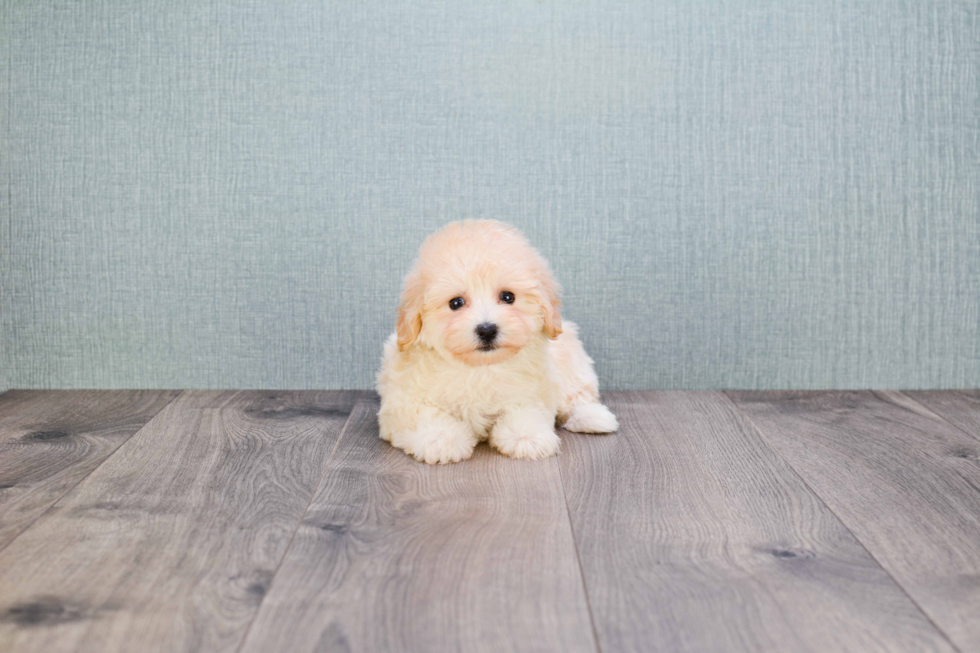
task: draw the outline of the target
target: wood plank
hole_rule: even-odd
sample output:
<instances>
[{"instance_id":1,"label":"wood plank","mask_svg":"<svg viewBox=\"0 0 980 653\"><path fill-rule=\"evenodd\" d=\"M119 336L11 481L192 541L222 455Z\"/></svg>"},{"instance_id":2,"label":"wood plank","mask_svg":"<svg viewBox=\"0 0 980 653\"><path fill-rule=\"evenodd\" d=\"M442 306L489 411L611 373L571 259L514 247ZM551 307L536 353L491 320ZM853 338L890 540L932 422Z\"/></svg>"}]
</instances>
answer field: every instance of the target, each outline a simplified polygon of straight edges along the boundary
<instances>
[{"instance_id":1,"label":"wood plank","mask_svg":"<svg viewBox=\"0 0 980 653\"><path fill-rule=\"evenodd\" d=\"M374 395L358 407L244 645L243 652L368 651L595 651L594 642L555 459L534 462L509 459L481 445L469 461L449 466L428 466L417 462L379 439L376 417L378 402Z\"/></svg>"},{"instance_id":2,"label":"wood plank","mask_svg":"<svg viewBox=\"0 0 980 653\"><path fill-rule=\"evenodd\" d=\"M948 391L905 391L904 393L925 406L963 431L980 441L980 390L950 390Z\"/></svg>"},{"instance_id":3,"label":"wood plank","mask_svg":"<svg viewBox=\"0 0 980 653\"><path fill-rule=\"evenodd\" d=\"M620 432L607 437L564 433L560 466L601 651L953 651L952 647L801 479L776 455L728 399L716 392L613 392L603 396L620 420Z\"/></svg>"},{"instance_id":4,"label":"wood plank","mask_svg":"<svg viewBox=\"0 0 980 653\"><path fill-rule=\"evenodd\" d=\"M187 392L164 409L107 461L53 507L0 554L0 649L22 651L232 651L239 645L315 489L358 393L318 392Z\"/></svg>"},{"instance_id":5,"label":"wood plank","mask_svg":"<svg viewBox=\"0 0 980 653\"><path fill-rule=\"evenodd\" d=\"M73 391L9 391L0 396L0 551L4 548L54 503L95 469L122 444L180 393L176 391Z\"/></svg>"},{"instance_id":6,"label":"wood plank","mask_svg":"<svg viewBox=\"0 0 980 653\"><path fill-rule=\"evenodd\" d=\"M892 576L964 653L980 651L980 446L976 440L898 392L848 392L762 393L732 392L731 396L761 430L769 442L807 481Z\"/></svg>"}]
</instances>

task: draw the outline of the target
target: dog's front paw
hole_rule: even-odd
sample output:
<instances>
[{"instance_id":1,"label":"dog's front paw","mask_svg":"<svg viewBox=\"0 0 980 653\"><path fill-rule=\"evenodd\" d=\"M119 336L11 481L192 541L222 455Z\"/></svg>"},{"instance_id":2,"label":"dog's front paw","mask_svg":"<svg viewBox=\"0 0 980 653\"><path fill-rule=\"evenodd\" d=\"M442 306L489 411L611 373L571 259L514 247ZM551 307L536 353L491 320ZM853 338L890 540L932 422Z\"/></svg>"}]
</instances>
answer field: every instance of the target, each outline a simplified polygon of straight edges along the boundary
<instances>
[{"instance_id":1,"label":"dog's front paw","mask_svg":"<svg viewBox=\"0 0 980 653\"><path fill-rule=\"evenodd\" d=\"M493 428L489 441L497 450L506 455L515 458L536 460L549 457L559 452L560 440L553 427L554 416L544 411L524 410L504 415Z\"/></svg>"},{"instance_id":2,"label":"dog's front paw","mask_svg":"<svg viewBox=\"0 0 980 653\"><path fill-rule=\"evenodd\" d=\"M618 421L611 411L604 405L597 403L579 405L574 408L566 422L562 425L566 430L580 433L603 434L615 432L618 428Z\"/></svg>"},{"instance_id":3,"label":"dog's front paw","mask_svg":"<svg viewBox=\"0 0 980 653\"><path fill-rule=\"evenodd\" d=\"M419 424L416 430L393 434L391 442L393 446L401 449L419 461L429 464L443 464L459 462L471 458L477 441L475 434L464 424L442 421Z\"/></svg>"}]
</instances>

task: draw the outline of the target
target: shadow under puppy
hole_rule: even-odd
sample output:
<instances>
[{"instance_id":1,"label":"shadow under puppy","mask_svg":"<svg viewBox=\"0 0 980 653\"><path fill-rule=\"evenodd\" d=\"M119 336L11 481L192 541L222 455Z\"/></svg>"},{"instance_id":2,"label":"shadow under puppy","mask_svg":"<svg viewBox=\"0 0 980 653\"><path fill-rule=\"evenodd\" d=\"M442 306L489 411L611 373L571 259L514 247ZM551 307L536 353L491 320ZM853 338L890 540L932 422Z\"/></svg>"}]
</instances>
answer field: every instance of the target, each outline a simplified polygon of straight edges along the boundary
<instances>
[{"instance_id":1,"label":"shadow under puppy","mask_svg":"<svg viewBox=\"0 0 980 653\"><path fill-rule=\"evenodd\" d=\"M599 402L598 382L590 360L577 336L575 324L561 321L559 289L546 261L517 229L494 220L453 222L427 238L413 268L405 278L396 332L387 339L376 386L381 396L379 419L381 437L421 461L432 464L456 462L470 458L477 443L485 439L501 453L517 458L538 459L554 455L560 448L555 423L568 430L587 433L610 433L618 428L616 417Z\"/></svg>"}]
</instances>

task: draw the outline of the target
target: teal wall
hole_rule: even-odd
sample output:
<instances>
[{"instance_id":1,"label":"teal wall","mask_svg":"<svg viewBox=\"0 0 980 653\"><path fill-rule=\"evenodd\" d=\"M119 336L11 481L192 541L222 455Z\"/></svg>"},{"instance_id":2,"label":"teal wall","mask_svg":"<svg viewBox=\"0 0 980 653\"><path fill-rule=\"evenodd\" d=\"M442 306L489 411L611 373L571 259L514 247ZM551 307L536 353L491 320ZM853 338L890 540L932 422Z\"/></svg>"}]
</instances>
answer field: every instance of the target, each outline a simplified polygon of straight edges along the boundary
<instances>
[{"instance_id":1,"label":"teal wall","mask_svg":"<svg viewBox=\"0 0 980 653\"><path fill-rule=\"evenodd\" d=\"M605 388L980 387L980 6L975 0L700 2L388 2L239 1L0 2L0 184L0 387L369 387L393 316L400 281L425 233L460 217L497 217L518 224L551 260L566 290L566 317L578 321Z\"/></svg>"}]
</instances>

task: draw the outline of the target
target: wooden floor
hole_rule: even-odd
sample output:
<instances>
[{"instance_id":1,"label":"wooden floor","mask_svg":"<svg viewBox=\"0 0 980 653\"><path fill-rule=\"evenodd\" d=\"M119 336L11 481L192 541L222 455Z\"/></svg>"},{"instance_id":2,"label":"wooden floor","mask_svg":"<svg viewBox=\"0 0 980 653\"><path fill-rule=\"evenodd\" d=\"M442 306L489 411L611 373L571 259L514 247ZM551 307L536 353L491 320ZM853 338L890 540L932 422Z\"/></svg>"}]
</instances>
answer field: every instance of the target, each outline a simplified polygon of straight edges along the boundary
<instances>
[{"instance_id":1,"label":"wooden floor","mask_svg":"<svg viewBox=\"0 0 980 653\"><path fill-rule=\"evenodd\" d=\"M368 392L12 391L0 396L0 651L247 651L423 651L941 651L980 652L980 392L609 392L604 397L623 425L613 436L563 435L560 456L533 463L506 458L481 445L471 461L437 468L417 463L377 438L377 396Z\"/></svg>"}]
</instances>

